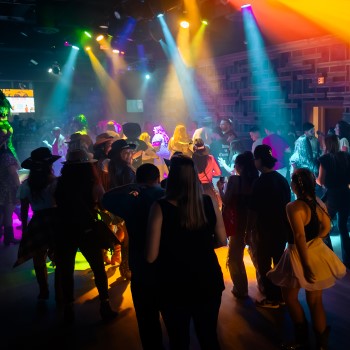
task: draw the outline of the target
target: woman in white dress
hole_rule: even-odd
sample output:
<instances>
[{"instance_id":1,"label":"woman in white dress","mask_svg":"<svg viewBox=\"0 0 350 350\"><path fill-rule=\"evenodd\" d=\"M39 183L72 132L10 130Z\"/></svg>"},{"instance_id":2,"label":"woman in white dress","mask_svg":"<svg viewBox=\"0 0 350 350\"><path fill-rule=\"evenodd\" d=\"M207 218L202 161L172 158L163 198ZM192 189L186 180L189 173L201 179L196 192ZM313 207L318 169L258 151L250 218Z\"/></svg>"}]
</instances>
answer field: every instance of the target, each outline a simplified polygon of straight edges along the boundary
<instances>
[{"instance_id":1,"label":"woman in white dress","mask_svg":"<svg viewBox=\"0 0 350 350\"><path fill-rule=\"evenodd\" d=\"M322 239L327 236L331 229L331 222L325 205L315 194L315 176L307 169L302 168L295 170L292 176L291 187L297 198L295 201L289 203L286 208L289 221L294 235L288 238L288 246L276 267L267 274L273 283L281 287L284 299L295 327L296 343L291 345L284 345L284 349L295 349L297 344L301 348L307 348L308 340L308 328L304 311L298 299L298 294L301 288L305 289L307 303L310 311L312 324L316 337L317 349L328 349L328 339L330 329L326 322L326 316L322 300L323 290L334 285L336 280L342 278L346 272L346 268L332 250L328 248Z\"/></svg>"}]
</instances>

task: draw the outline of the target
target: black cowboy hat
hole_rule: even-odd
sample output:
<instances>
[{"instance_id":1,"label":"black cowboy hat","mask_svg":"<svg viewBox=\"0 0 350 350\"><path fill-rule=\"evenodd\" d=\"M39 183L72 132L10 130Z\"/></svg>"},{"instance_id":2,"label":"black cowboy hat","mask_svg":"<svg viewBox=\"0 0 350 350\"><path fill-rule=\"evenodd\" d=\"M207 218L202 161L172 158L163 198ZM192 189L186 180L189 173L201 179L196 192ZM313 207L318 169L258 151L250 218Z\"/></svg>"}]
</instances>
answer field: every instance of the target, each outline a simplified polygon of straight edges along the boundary
<instances>
[{"instance_id":1,"label":"black cowboy hat","mask_svg":"<svg viewBox=\"0 0 350 350\"><path fill-rule=\"evenodd\" d=\"M62 156L52 155L52 154L49 148L45 147L39 147L31 152L31 156L23 161L21 164L21 168L27 169L38 168L43 165L50 165L59 159Z\"/></svg>"}]
</instances>

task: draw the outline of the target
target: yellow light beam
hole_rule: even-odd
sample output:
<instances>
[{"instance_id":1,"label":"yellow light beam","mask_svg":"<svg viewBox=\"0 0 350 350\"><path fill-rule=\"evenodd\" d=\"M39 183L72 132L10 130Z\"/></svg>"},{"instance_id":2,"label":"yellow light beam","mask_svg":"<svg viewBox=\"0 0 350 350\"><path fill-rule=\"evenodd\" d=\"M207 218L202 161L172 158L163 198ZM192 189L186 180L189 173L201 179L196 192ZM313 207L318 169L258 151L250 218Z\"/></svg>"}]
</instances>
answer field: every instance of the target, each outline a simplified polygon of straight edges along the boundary
<instances>
[{"instance_id":1,"label":"yellow light beam","mask_svg":"<svg viewBox=\"0 0 350 350\"><path fill-rule=\"evenodd\" d=\"M101 86L104 90L106 94L106 101L108 109L108 114L113 117L119 114L125 114L125 97L117 83L110 77L98 59L91 50L87 52L93 68L96 74Z\"/></svg>"},{"instance_id":2,"label":"yellow light beam","mask_svg":"<svg viewBox=\"0 0 350 350\"><path fill-rule=\"evenodd\" d=\"M331 4L328 0L274 0L301 14L329 31L335 35L338 36L348 42L350 41L349 28L349 19L350 13L349 0L338 0Z\"/></svg>"}]
</instances>

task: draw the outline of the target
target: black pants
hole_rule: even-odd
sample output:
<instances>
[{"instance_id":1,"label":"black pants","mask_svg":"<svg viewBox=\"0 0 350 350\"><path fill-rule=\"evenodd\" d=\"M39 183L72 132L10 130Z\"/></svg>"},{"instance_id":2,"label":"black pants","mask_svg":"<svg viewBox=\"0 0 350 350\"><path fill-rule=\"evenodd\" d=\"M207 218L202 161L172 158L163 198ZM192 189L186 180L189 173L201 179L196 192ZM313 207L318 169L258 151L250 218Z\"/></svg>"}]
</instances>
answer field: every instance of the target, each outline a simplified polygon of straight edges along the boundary
<instances>
[{"instance_id":1,"label":"black pants","mask_svg":"<svg viewBox=\"0 0 350 350\"><path fill-rule=\"evenodd\" d=\"M337 214L338 223L338 227L340 235L341 243L342 260L345 265L350 269L350 238L347 223L349 217L350 211L350 197L349 190L345 189L341 191L337 190L333 190L329 189L327 192L327 198L326 203L329 215L333 220Z\"/></svg>"},{"instance_id":2,"label":"black pants","mask_svg":"<svg viewBox=\"0 0 350 350\"><path fill-rule=\"evenodd\" d=\"M270 280L266 275L268 271L270 271L279 261L285 249L286 242L270 239L266 239L263 235L259 235L256 249L258 269L260 274L266 298L271 301L281 301L282 297L281 288L273 284Z\"/></svg>"},{"instance_id":3,"label":"black pants","mask_svg":"<svg viewBox=\"0 0 350 350\"><path fill-rule=\"evenodd\" d=\"M162 350L164 349L162 341L162 331L160 319L160 310L158 289L152 274L143 273L142 277L132 271L131 288L132 297L137 319L140 337L142 344L143 350Z\"/></svg>"},{"instance_id":4,"label":"black pants","mask_svg":"<svg viewBox=\"0 0 350 350\"><path fill-rule=\"evenodd\" d=\"M174 303L170 302L162 306L162 316L169 336L170 348L172 350L185 350L189 349L190 341L190 321L193 320L196 333L198 339L202 350L216 350L220 349L217 334L217 325L219 310L221 302L221 293L220 295L205 298L198 295L194 296L184 303Z\"/></svg>"},{"instance_id":5,"label":"black pants","mask_svg":"<svg viewBox=\"0 0 350 350\"><path fill-rule=\"evenodd\" d=\"M100 300L105 300L109 298L108 289L108 280L105 270L102 249L98 247L91 237L85 236L81 229L78 228L66 227L63 235L57 239L55 254L56 270L61 281L62 294L64 303L68 304L69 303L74 302L74 278L75 260L76 254L79 249L89 264L94 274L95 284L98 290Z\"/></svg>"}]
</instances>

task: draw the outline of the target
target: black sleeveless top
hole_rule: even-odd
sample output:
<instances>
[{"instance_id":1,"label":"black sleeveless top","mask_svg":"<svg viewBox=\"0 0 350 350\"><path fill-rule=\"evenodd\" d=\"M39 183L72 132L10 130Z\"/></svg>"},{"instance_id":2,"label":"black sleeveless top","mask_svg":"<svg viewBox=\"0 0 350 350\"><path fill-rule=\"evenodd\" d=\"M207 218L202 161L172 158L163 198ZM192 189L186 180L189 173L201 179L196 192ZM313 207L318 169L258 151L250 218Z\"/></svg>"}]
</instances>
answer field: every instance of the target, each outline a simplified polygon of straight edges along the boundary
<instances>
[{"instance_id":1,"label":"black sleeveless top","mask_svg":"<svg viewBox=\"0 0 350 350\"><path fill-rule=\"evenodd\" d=\"M225 287L224 285L223 276L214 248L214 242L213 238L216 221L216 216L211 199L208 195L203 195L205 212L208 222L201 229L195 230L189 230L180 226L180 213L178 207L170 203L165 199L158 200L163 216L159 254L157 260L158 279L163 298L163 302L177 302L182 303L187 302L193 297L197 298L205 295L208 297L221 294Z\"/></svg>"},{"instance_id":2,"label":"black sleeveless top","mask_svg":"<svg viewBox=\"0 0 350 350\"><path fill-rule=\"evenodd\" d=\"M302 201L308 205L311 211L311 216L310 220L308 224L304 226L306 241L307 242L308 242L317 237L318 237L319 233L319 222L316 211L316 205L313 201L305 199L296 199ZM288 243L293 244L294 244L294 235L289 235L288 239ZM292 234L292 229L291 232Z\"/></svg>"}]
</instances>

